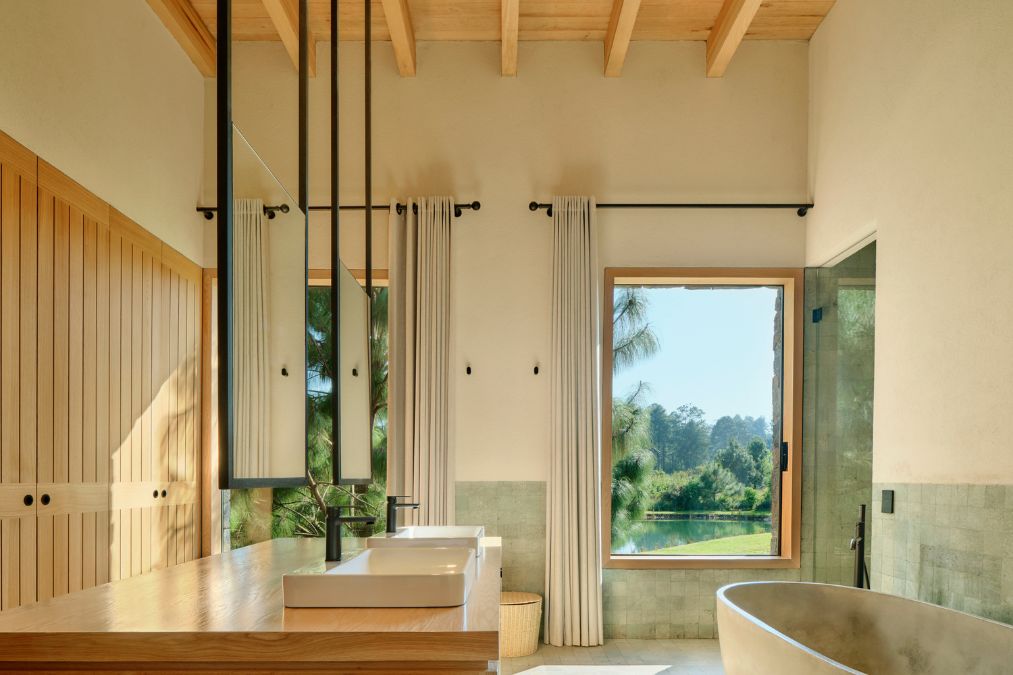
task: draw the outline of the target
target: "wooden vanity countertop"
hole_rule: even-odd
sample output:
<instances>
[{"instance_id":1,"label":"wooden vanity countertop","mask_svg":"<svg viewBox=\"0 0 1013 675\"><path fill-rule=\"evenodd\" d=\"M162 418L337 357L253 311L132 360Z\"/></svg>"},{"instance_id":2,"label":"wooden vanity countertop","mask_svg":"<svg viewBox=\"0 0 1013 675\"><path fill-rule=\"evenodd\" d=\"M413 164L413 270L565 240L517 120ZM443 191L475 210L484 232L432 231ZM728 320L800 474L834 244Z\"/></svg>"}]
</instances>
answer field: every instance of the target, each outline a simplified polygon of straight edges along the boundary
<instances>
[{"instance_id":1,"label":"wooden vanity countertop","mask_svg":"<svg viewBox=\"0 0 1013 675\"><path fill-rule=\"evenodd\" d=\"M0 613L0 669L81 669L99 671L158 667L164 670L320 669L335 672L334 665L357 663L366 668L388 663L393 670L425 662L435 669L468 669L498 660L498 645L501 554L500 538L484 538L484 554L478 560L478 575L465 606L448 608L284 608L282 575L323 560L323 539L277 539Z\"/></svg>"}]
</instances>

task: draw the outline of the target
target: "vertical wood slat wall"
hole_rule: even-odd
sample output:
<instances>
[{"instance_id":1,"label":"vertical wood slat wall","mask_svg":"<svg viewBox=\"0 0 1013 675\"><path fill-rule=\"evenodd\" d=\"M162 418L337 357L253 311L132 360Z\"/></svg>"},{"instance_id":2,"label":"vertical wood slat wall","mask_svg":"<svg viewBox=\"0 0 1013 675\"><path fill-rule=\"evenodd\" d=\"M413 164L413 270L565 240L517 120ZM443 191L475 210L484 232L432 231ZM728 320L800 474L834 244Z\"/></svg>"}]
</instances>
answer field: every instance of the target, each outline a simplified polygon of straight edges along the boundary
<instances>
[{"instance_id":1,"label":"vertical wood slat wall","mask_svg":"<svg viewBox=\"0 0 1013 675\"><path fill-rule=\"evenodd\" d=\"M0 132L0 489L0 608L6 609L189 560L200 555L199 477L201 269L52 167Z\"/></svg>"}]
</instances>

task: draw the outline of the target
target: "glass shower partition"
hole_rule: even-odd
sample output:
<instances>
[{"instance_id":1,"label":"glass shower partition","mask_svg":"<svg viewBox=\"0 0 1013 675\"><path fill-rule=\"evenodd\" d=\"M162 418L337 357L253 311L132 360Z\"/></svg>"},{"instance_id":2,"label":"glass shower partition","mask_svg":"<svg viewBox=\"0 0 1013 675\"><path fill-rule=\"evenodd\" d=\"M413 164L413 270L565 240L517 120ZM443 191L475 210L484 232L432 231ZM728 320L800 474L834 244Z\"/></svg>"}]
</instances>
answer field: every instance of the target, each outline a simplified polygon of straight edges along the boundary
<instances>
[{"instance_id":1,"label":"glass shower partition","mask_svg":"<svg viewBox=\"0 0 1013 675\"><path fill-rule=\"evenodd\" d=\"M865 548L867 566L871 557L872 461L876 273L876 243L871 243L834 266L807 269L806 274L805 399L804 438L806 457L810 464L807 478L812 488L812 581L853 585L855 577L855 554L850 546L861 504L867 505Z\"/></svg>"}]
</instances>

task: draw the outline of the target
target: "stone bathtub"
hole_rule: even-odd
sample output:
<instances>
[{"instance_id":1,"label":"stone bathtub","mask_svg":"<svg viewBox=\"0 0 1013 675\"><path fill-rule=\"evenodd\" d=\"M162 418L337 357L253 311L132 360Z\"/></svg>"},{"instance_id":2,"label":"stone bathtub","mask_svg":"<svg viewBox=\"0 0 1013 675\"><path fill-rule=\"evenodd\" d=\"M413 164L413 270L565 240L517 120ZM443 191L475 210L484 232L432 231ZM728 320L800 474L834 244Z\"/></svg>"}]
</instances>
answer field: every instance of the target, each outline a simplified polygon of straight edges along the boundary
<instances>
[{"instance_id":1,"label":"stone bathtub","mask_svg":"<svg viewBox=\"0 0 1013 675\"><path fill-rule=\"evenodd\" d=\"M910 675L996 674L1013 672L1013 627L934 605L885 594L842 586L794 582L750 582L728 585L717 591L717 618L723 664L727 675L816 675L826 673L856 673Z\"/></svg>"}]
</instances>

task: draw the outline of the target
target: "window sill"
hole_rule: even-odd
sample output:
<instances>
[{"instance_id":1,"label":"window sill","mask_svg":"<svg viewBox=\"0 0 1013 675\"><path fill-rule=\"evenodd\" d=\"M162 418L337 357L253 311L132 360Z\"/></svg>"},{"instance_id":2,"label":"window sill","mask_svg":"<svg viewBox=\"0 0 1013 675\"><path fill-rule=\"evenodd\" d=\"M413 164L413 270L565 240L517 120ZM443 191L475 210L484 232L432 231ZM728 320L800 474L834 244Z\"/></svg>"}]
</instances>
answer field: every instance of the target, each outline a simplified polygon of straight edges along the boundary
<instances>
[{"instance_id":1,"label":"window sill","mask_svg":"<svg viewBox=\"0 0 1013 675\"><path fill-rule=\"evenodd\" d=\"M680 556L612 555L606 558L603 566L607 569L796 569L800 568L800 561L793 557L748 555L736 556Z\"/></svg>"}]
</instances>

